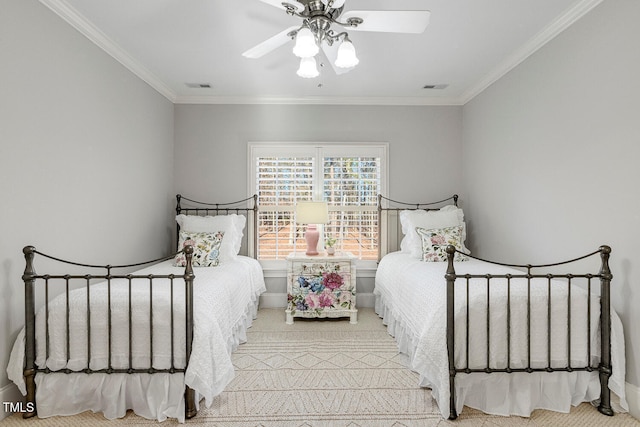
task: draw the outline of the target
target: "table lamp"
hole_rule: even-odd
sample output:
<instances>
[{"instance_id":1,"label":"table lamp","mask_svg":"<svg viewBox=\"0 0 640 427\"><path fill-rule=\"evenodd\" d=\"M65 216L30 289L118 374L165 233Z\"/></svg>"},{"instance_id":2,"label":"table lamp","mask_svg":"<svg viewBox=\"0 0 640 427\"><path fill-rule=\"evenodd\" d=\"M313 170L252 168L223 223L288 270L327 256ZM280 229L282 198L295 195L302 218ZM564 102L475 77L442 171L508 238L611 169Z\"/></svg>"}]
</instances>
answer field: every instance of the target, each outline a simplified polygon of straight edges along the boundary
<instances>
[{"instance_id":1,"label":"table lamp","mask_svg":"<svg viewBox=\"0 0 640 427\"><path fill-rule=\"evenodd\" d=\"M305 201L296 203L296 222L299 224L306 224L305 238L307 245L306 255L318 255L317 247L319 239L319 232L316 225L319 224L325 224L329 221L328 210L328 206L326 202Z\"/></svg>"}]
</instances>

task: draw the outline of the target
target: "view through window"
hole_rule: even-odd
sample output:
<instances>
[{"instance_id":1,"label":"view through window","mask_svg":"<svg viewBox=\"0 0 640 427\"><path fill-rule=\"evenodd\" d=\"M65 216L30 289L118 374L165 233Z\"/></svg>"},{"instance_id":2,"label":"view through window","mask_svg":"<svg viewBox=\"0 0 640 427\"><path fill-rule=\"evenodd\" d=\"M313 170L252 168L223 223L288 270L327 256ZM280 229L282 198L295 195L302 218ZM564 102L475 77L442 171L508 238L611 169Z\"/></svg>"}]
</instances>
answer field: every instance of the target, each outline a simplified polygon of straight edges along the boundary
<instances>
[{"instance_id":1,"label":"view through window","mask_svg":"<svg viewBox=\"0 0 640 427\"><path fill-rule=\"evenodd\" d=\"M295 223L295 206L298 201L323 200L329 204L329 223L324 225L324 237L331 236L336 240L336 249L353 253L360 260L376 260L378 253L378 228L377 195L384 190L386 163L386 145L315 145L296 144L282 145L256 144L251 147L252 181L255 185L255 191L258 196L258 259L263 260L282 260L293 251L304 252L306 245L304 238L304 225Z\"/></svg>"}]
</instances>

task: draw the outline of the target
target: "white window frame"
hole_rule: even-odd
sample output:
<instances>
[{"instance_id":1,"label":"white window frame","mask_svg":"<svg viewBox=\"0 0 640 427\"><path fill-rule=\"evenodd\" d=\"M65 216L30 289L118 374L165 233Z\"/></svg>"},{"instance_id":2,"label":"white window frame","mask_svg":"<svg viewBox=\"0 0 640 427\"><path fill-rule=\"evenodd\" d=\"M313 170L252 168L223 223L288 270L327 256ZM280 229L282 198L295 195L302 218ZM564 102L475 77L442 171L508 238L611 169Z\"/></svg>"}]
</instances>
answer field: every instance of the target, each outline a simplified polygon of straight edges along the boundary
<instances>
[{"instance_id":1,"label":"white window frame","mask_svg":"<svg viewBox=\"0 0 640 427\"><path fill-rule=\"evenodd\" d=\"M326 142L248 142L248 169L249 173L248 186L248 194L257 194L256 169L256 159L260 157L274 157L309 156L318 159L326 156L347 157L351 156L358 157L380 157L380 194L387 194L389 176L388 172L389 152L388 142L360 142L356 143ZM323 192L323 183L322 162L316 162L316 169L314 176L314 200L322 200ZM286 260L259 260L265 270L286 270ZM377 266L377 260L356 260L357 269L374 270ZM379 245L381 236L378 236Z\"/></svg>"}]
</instances>

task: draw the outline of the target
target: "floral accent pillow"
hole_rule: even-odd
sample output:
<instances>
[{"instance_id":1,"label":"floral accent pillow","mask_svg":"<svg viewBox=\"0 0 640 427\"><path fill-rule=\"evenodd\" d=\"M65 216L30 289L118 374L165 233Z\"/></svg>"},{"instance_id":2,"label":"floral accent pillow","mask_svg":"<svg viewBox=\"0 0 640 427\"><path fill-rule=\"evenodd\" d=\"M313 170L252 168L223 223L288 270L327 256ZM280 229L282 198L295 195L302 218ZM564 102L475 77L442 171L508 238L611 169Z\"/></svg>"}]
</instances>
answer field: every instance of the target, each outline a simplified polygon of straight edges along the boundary
<instances>
[{"instance_id":1,"label":"floral accent pillow","mask_svg":"<svg viewBox=\"0 0 640 427\"><path fill-rule=\"evenodd\" d=\"M220 262L220 249L224 233L223 231L211 232L192 232L180 231L179 242L178 247L181 249L188 245L193 246L194 250L192 261L192 266L213 267L218 266ZM175 259L176 266L186 266L186 255L183 253L178 253Z\"/></svg>"},{"instance_id":2,"label":"floral accent pillow","mask_svg":"<svg viewBox=\"0 0 640 427\"><path fill-rule=\"evenodd\" d=\"M449 244L455 246L457 250L461 250L462 244L462 225L435 229L427 229L416 226L416 233L420 236L422 243L422 261L435 262L447 261L447 255L446 248ZM454 261L464 261L469 258L459 253L455 253Z\"/></svg>"}]
</instances>

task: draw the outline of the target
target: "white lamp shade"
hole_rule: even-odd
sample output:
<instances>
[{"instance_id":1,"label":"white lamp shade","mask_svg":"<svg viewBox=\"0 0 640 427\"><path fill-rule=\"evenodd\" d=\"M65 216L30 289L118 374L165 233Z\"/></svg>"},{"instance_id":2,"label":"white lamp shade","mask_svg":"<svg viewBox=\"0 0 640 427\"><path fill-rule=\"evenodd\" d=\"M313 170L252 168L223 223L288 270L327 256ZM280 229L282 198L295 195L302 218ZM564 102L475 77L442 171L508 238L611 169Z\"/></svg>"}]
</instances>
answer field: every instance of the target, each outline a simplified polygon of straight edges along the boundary
<instances>
[{"instance_id":1,"label":"white lamp shade","mask_svg":"<svg viewBox=\"0 0 640 427\"><path fill-rule=\"evenodd\" d=\"M307 58L302 58L300 62L300 66L297 72L298 76L305 78L314 78L318 76L319 72L316 65L316 61L314 57L309 57Z\"/></svg>"},{"instance_id":2,"label":"white lamp shade","mask_svg":"<svg viewBox=\"0 0 640 427\"><path fill-rule=\"evenodd\" d=\"M344 40L340 45L338 49L337 60L336 58L335 64L337 67L344 68L350 68L355 66L360 62L356 55L355 48L352 43L348 40Z\"/></svg>"},{"instance_id":3,"label":"white lamp shade","mask_svg":"<svg viewBox=\"0 0 640 427\"><path fill-rule=\"evenodd\" d=\"M319 48L316 43L314 35L308 27L303 27L297 32L296 37L296 41L293 49L293 53L297 56L301 58L306 58L315 56L319 52Z\"/></svg>"},{"instance_id":4,"label":"white lamp shade","mask_svg":"<svg viewBox=\"0 0 640 427\"><path fill-rule=\"evenodd\" d=\"M329 221L328 206L326 202L320 202L306 201L296 203L296 221L300 224L325 224Z\"/></svg>"}]
</instances>

